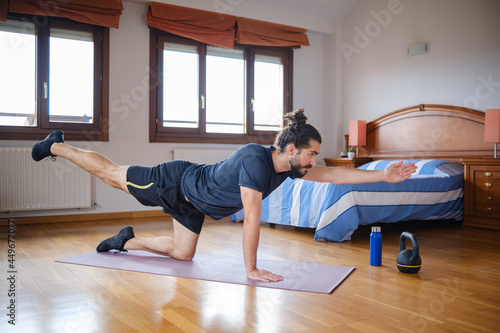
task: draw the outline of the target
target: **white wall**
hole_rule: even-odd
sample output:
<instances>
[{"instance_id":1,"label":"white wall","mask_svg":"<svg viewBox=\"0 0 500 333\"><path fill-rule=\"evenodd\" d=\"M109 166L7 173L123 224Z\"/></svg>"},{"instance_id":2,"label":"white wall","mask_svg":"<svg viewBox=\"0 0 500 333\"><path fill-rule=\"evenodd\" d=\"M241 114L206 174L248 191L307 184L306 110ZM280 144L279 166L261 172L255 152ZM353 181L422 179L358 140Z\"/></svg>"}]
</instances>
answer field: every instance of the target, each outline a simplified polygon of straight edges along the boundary
<instances>
[{"instance_id":1,"label":"white wall","mask_svg":"<svg viewBox=\"0 0 500 333\"><path fill-rule=\"evenodd\" d=\"M418 104L446 104L466 107L481 110L500 107L500 1L496 0L362 0L343 21L342 53L343 61L343 130L348 133L348 119L363 119L371 121L391 111ZM428 53L411 57L406 55L408 45L417 42L425 42L428 47Z\"/></svg>"},{"instance_id":2,"label":"white wall","mask_svg":"<svg viewBox=\"0 0 500 333\"><path fill-rule=\"evenodd\" d=\"M308 117L308 123L314 125L323 136L327 128L324 123L325 111L325 87L324 83L325 79L325 36L317 34L308 33L310 46L294 50L294 66L293 73L294 77L293 88L293 110L304 108L306 116ZM321 156L318 156L318 162L322 161Z\"/></svg>"},{"instance_id":3,"label":"white wall","mask_svg":"<svg viewBox=\"0 0 500 333\"><path fill-rule=\"evenodd\" d=\"M176 147L188 148L215 147L237 149L239 145L149 143L148 129L149 113L148 71L149 59L149 32L146 16L147 4L124 1L124 10L120 20L120 28L110 30L110 142L67 142L75 146L99 152L118 164L125 165L135 164L140 165L155 165L172 159L171 151ZM297 50L294 63L295 78L294 91L294 108L305 108L311 123L316 124L321 131L325 112L324 107L323 67L324 63L324 37L320 34L309 34L311 46ZM0 213L0 218L22 216L29 216L118 212L157 209L144 207L129 195L109 187L93 176L92 185L92 199L98 204L90 209L55 211L40 211ZM15 141L1 140L0 146L9 147L30 147L36 142L30 141ZM238 10L238 15L243 16L243 4Z\"/></svg>"}]
</instances>

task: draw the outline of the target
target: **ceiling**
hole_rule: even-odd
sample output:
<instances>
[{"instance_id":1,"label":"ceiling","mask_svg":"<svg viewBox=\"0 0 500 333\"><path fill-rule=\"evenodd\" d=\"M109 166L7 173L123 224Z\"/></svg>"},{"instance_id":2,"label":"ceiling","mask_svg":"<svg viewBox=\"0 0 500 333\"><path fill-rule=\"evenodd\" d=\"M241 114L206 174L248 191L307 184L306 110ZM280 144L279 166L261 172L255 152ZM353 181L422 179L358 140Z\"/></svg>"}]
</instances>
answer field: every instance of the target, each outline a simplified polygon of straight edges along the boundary
<instances>
[{"instance_id":1,"label":"ceiling","mask_svg":"<svg viewBox=\"0 0 500 333\"><path fill-rule=\"evenodd\" d=\"M346 16L359 2L359 0L237 0L232 2L244 1L245 3L274 9L317 18L333 22Z\"/></svg>"}]
</instances>

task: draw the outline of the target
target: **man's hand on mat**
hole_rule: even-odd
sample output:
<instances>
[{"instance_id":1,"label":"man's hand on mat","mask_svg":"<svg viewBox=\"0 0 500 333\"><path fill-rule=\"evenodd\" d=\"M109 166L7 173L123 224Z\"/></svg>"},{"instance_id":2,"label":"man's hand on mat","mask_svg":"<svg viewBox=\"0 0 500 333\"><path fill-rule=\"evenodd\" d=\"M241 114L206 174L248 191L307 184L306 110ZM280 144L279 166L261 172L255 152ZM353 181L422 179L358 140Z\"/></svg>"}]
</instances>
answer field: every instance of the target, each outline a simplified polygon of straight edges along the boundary
<instances>
[{"instance_id":1,"label":"man's hand on mat","mask_svg":"<svg viewBox=\"0 0 500 333\"><path fill-rule=\"evenodd\" d=\"M262 281L265 282L276 282L284 280L283 276L277 275L265 270L262 270L256 269L246 274L249 279Z\"/></svg>"}]
</instances>

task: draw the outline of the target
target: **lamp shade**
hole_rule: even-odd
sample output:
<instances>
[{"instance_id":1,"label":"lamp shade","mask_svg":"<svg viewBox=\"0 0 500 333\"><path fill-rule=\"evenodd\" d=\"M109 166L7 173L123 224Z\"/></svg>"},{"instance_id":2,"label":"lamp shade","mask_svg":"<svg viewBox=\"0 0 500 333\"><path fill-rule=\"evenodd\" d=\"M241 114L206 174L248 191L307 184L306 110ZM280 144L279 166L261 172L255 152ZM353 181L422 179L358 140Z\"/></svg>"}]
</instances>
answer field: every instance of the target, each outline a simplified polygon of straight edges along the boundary
<instances>
[{"instance_id":1,"label":"lamp shade","mask_svg":"<svg viewBox=\"0 0 500 333\"><path fill-rule=\"evenodd\" d=\"M485 116L485 123L484 142L493 142L497 143L500 142L500 109L487 109Z\"/></svg>"},{"instance_id":2,"label":"lamp shade","mask_svg":"<svg viewBox=\"0 0 500 333\"><path fill-rule=\"evenodd\" d=\"M362 120L350 120L349 125L349 145L352 146L365 146L366 144L366 121Z\"/></svg>"}]
</instances>

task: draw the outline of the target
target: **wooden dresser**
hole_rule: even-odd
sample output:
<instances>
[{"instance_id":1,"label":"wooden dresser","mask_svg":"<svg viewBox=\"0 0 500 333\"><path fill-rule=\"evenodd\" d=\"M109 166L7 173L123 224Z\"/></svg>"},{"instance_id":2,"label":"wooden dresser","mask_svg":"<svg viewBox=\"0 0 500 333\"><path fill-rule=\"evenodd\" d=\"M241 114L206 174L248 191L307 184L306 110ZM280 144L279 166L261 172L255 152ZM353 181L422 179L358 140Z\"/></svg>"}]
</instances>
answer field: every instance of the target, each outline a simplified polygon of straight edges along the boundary
<instances>
[{"instance_id":1,"label":"wooden dresser","mask_svg":"<svg viewBox=\"0 0 500 333\"><path fill-rule=\"evenodd\" d=\"M488 158L463 159L465 181L464 188L465 192L464 203L464 225L500 230L500 159Z\"/></svg>"}]
</instances>

